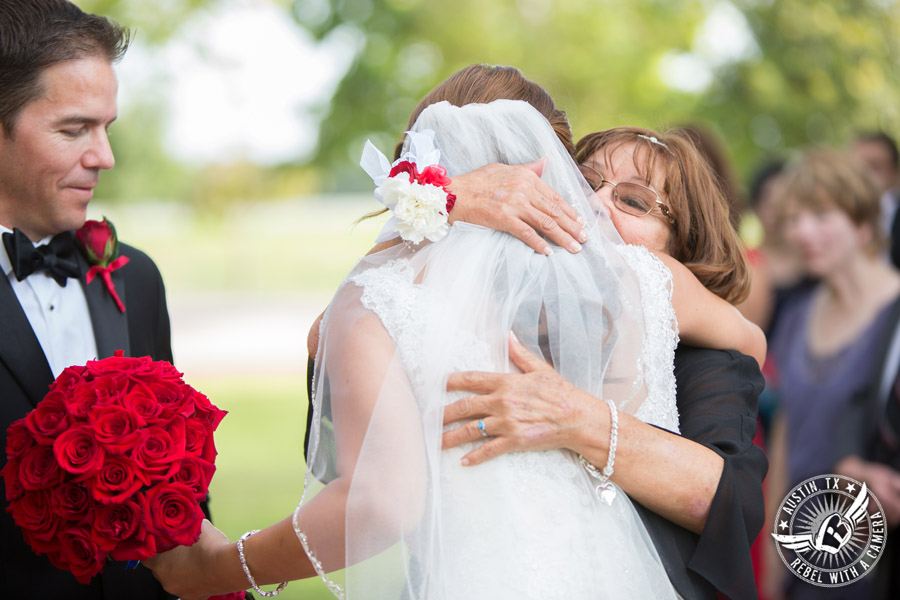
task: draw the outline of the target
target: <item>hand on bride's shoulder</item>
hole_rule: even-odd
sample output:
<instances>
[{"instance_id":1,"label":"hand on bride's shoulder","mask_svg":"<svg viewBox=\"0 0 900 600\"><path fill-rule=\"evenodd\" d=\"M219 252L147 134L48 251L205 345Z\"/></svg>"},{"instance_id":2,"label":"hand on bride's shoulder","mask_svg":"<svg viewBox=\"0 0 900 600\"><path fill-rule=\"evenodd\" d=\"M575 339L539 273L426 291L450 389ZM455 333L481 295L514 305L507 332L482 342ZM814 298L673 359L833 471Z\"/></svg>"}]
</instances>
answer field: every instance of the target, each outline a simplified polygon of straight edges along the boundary
<instances>
[{"instance_id":1,"label":"hand on bride's shoulder","mask_svg":"<svg viewBox=\"0 0 900 600\"><path fill-rule=\"evenodd\" d=\"M449 215L450 222L462 221L509 233L522 241L538 253L549 254L550 248L542 235L558 245L574 253L580 250L580 243L587 239L583 224L578 222L578 214L569 203L540 178L547 160L541 159L524 165L489 164L468 173L454 176L448 189L457 197L455 206Z\"/></svg>"},{"instance_id":2,"label":"hand on bride's shoulder","mask_svg":"<svg viewBox=\"0 0 900 600\"><path fill-rule=\"evenodd\" d=\"M226 536L206 519L203 520L200 538L193 546L180 546L141 562L150 569L166 590L184 600L195 598L204 598L219 592L215 591L216 581L205 581L204 574L215 573L217 569L213 566L221 551L227 551L232 545Z\"/></svg>"}]
</instances>

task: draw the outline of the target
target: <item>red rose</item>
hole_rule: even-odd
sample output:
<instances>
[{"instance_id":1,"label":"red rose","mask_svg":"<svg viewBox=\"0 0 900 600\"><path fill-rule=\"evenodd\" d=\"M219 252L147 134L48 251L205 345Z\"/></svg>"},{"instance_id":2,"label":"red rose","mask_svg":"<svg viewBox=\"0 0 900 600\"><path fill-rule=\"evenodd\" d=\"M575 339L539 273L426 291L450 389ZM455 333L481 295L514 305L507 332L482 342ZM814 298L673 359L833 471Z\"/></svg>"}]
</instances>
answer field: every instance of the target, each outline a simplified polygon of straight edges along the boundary
<instances>
[{"instance_id":1,"label":"red rose","mask_svg":"<svg viewBox=\"0 0 900 600\"><path fill-rule=\"evenodd\" d=\"M121 503L105 505L98 508L94 513L92 537L101 549L106 552L111 552L122 542L134 535L141 521L141 506L136 502L129 500Z\"/></svg>"},{"instance_id":2,"label":"red rose","mask_svg":"<svg viewBox=\"0 0 900 600\"><path fill-rule=\"evenodd\" d=\"M424 168L417 179L420 184L431 184L442 188L450 184L451 180L447 175L446 169L439 165L431 165Z\"/></svg>"},{"instance_id":3,"label":"red rose","mask_svg":"<svg viewBox=\"0 0 900 600\"><path fill-rule=\"evenodd\" d=\"M158 424L161 420L162 407L157 400L155 396L148 386L144 384L138 383L133 386L122 400L122 407L137 414L149 424Z\"/></svg>"},{"instance_id":4,"label":"red rose","mask_svg":"<svg viewBox=\"0 0 900 600\"><path fill-rule=\"evenodd\" d=\"M144 560L157 554L156 537L147 531L145 524L145 516L147 512L147 507L145 495L139 491L130 501L136 506L137 513L140 517L135 524L135 528L132 534L117 544L116 548L110 552L110 556L115 560L125 561L130 560Z\"/></svg>"},{"instance_id":5,"label":"red rose","mask_svg":"<svg viewBox=\"0 0 900 600\"><path fill-rule=\"evenodd\" d=\"M115 355L101 360L91 361L87 362L86 367L90 374L95 376L112 375L123 375L128 377L138 375L146 370L152 362L152 358L148 356L140 357L127 357L122 354L120 356L121 351L117 351Z\"/></svg>"},{"instance_id":6,"label":"red rose","mask_svg":"<svg viewBox=\"0 0 900 600\"><path fill-rule=\"evenodd\" d=\"M102 467L104 456L104 451L95 438L93 430L88 424L80 424L72 427L59 436L54 443L53 450L59 465L68 472L78 475L95 473Z\"/></svg>"},{"instance_id":7,"label":"red rose","mask_svg":"<svg viewBox=\"0 0 900 600\"><path fill-rule=\"evenodd\" d=\"M25 492L20 479L19 472L19 459L10 457L0 473L3 477L5 489L5 496L7 501L10 502L21 497Z\"/></svg>"},{"instance_id":8,"label":"red rose","mask_svg":"<svg viewBox=\"0 0 900 600\"><path fill-rule=\"evenodd\" d=\"M57 535L62 520L53 511L51 505L51 494L47 489L27 493L20 499L10 503L8 510L16 524L21 528L28 542L36 552L43 553L59 550Z\"/></svg>"},{"instance_id":9,"label":"red rose","mask_svg":"<svg viewBox=\"0 0 900 600\"><path fill-rule=\"evenodd\" d=\"M75 483L67 482L53 489L51 495L53 511L64 520L77 522L87 515L91 506L90 498L87 490L84 486Z\"/></svg>"},{"instance_id":10,"label":"red rose","mask_svg":"<svg viewBox=\"0 0 900 600\"><path fill-rule=\"evenodd\" d=\"M84 366L70 366L63 370L63 371L50 386L50 390L59 391L65 393L84 382L84 373L86 369Z\"/></svg>"},{"instance_id":11,"label":"red rose","mask_svg":"<svg viewBox=\"0 0 900 600\"><path fill-rule=\"evenodd\" d=\"M388 177L393 177L401 173L407 173L409 177L409 182L412 183L418 179L418 173L415 164L408 161L401 161L390 170Z\"/></svg>"},{"instance_id":12,"label":"red rose","mask_svg":"<svg viewBox=\"0 0 900 600\"><path fill-rule=\"evenodd\" d=\"M198 457L202 455L204 450L207 438L210 437L210 432L206 424L195 419L191 419L186 422L185 450L187 454L193 455Z\"/></svg>"},{"instance_id":13,"label":"red rose","mask_svg":"<svg viewBox=\"0 0 900 600\"><path fill-rule=\"evenodd\" d=\"M227 411L222 411L212 404L204 394L195 391L192 396L195 406L194 417L206 424L208 432L211 433L216 430L222 419L227 415Z\"/></svg>"},{"instance_id":14,"label":"red rose","mask_svg":"<svg viewBox=\"0 0 900 600\"><path fill-rule=\"evenodd\" d=\"M35 444L33 437L26 427L24 419L20 419L9 426L7 430L6 447L7 456L10 458L21 456L24 452Z\"/></svg>"},{"instance_id":15,"label":"red rose","mask_svg":"<svg viewBox=\"0 0 900 600\"><path fill-rule=\"evenodd\" d=\"M105 267L114 259L117 253L117 238L114 226L104 217L103 221L87 220L80 229L75 232L75 236L80 243L86 256L91 264L98 265Z\"/></svg>"},{"instance_id":16,"label":"red rose","mask_svg":"<svg viewBox=\"0 0 900 600\"><path fill-rule=\"evenodd\" d=\"M157 547L159 552L167 551L177 545L191 545L199 538L201 523L204 517L191 489L184 484L176 483L168 483L155 486L146 492L146 510L144 514L144 523L149 533L157 534Z\"/></svg>"},{"instance_id":17,"label":"red rose","mask_svg":"<svg viewBox=\"0 0 900 600\"><path fill-rule=\"evenodd\" d=\"M184 436L180 438L180 443L176 443L168 432L160 426L146 428L146 436L138 446L132 451L131 456L140 471L148 476L151 484L157 482L169 479L179 466L179 462L184 456Z\"/></svg>"},{"instance_id":18,"label":"red rose","mask_svg":"<svg viewBox=\"0 0 900 600\"><path fill-rule=\"evenodd\" d=\"M147 384L162 408L161 415L166 418L169 418L173 415L191 416L194 411L194 403L191 397L191 393L193 389L186 385L181 381L175 381L163 379L152 381Z\"/></svg>"},{"instance_id":19,"label":"red rose","mask_svg":"<svg viewBox=\"0 0 900 600\"><path fill-rule=\"evenodd\" d=\"M131 448L138 442L138 429L146 423L145 419L136 412L114 405L102 407L98 407L90 411L88 419L96 435L97 441L102 444L107 452L120 454Z\"/></svg>"},{"instance_id":20,"label":"red rose","mask_svg":"<svg viewBox=\"0 0 900 600\"><path fill-rule=\"evenodd\" d=\"M67 409L65 403L65 395L58 391L51 391L38 404L36 408L28 413L25 418L25 424L38 443L51 445L57 436L67 429L70 423Z\"/></svg>"},{"instance_id":21,"label":"red rose","mask_svg":"<svg viewBox=\"0 0 900 600\"><path fill-rule=\"evenodd\" d=\"M19 476L22 486L25 490L38 490L50 487L60 483L64 480L66 474L60 467L53 450L52 446L37 445L25 452L19 459Z\"/></svg>"},{"instance_id":22,"label":"red rose","mask_svg":"<svg viewBox=\"0 0 900 600\"><path fill-rule=\"evenodd\" d=\"M89 531L79 527L74 527L61 532L59 536L61 558L68 563L68 569L81 584L88 584L93 576L99 573L104 565L107 553L101 550L97 544L92 538Z\"/></svg>"},{"instance_id":23,"label":"red rose","mask_svg":"<svg viewBox=\"0 0 900 600\"><path fill-rule=\"evenodd\" d=\"M216 469L215 465L209 462L191 455L188 455L181 461L180 468L173 476L172 481L185 484L194 491L196 500L201 501L206 497L211 479L214 474Z\"/></svg>"},{"instance_id":24,"label":"red rose","mask_svg":"<svg viewBox=\"0 0 900 600\"><path fill-rule=\"evenodd\" d=\"M104 504L120 503L131 497L145 485L149 483L144 473L140 471L136 463L131 459L125 456L112 454L106 456L101 468L88 483L92 498Z\"/></svg>"},{"instance_id":25,"label":"red rose","mask_svg":"<svg viewBox=\"0 0 900 600\"><path fill-rule=\"evenodd\" d=\"M110 374L98 376L92 376L83 383L74 387L70 392L63 397L70 414L75 418L85 420L91 408L113 404L120 404L122 397L128 392L129 380L125 374Z\"/></svg>"}]
</instances>

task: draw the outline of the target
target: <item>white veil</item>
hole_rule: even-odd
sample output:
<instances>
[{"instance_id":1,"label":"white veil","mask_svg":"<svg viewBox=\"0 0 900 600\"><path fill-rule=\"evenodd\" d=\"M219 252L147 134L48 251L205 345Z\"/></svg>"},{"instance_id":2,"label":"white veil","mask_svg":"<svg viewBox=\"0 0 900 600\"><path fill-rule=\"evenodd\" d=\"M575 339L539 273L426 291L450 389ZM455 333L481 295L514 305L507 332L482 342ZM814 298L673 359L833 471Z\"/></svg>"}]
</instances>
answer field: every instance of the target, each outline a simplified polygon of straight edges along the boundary
<instances>
[{"instance_id":1,"label":"white veil","mask_svg":"<svg viewBox=\"0 0 900 600\"><path fill-rule=\"evenodd\" d=\"M578 255L557 248L550 258L537 254L507 234L457 222L443 240L414 247L401 245L363 259L342 284L324 316L314 378L314 413L303 496L294 515L294 526L307 552L336 596L425 599L476 597L532 597L546 584L559 591L559 582L543 580L578 578L581 571L603 560L609 570L628 569L603 552L641 561L668 586L654 551L623 492L611 508L598 504L590 479L569 451L521 453L500 457L477 467L461 467L458 459L475 445L442 452L442 407L462 396L444 391L448 374L463 370L510 372L506 339L511 329L530 350L545 357L564 378L595 396L614 399L621 411L634 415L646 394L640 357L644 326L638 281L615 247L623 243L606 215L591 206L592 193L546 119L526 102L502 100L458 107L442 102L426 108L413 126L416 131L433 130L443 165L451 177L494 162L521 164L548 157L542 177L583 215L591 237ZM346 567L343 586L324 574Z\"/></svg>"}]
</instances>

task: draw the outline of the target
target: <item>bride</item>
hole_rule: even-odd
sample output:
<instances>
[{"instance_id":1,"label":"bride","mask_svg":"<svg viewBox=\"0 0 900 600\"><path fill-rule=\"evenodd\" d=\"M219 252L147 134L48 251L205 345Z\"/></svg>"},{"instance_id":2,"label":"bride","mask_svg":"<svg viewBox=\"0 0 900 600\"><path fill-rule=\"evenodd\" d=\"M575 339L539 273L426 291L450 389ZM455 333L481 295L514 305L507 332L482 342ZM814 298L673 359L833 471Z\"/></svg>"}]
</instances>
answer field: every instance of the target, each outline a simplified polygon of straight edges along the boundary
<instances>
[{"instance_id":1,"label":"bride","mask_svg":"<svg viewBox=\"0 0 900 600\"><path fill-rule=\"evenodd\" d=\"M453 105L439 101L423 109L406 139L404 158L441 163L451 177L491 163L521 164L547 157L543 178L577 210L591 235L581 254L538 255L508 235L459 222L432 242L401 244L364 258L343 283L324 316L314 381L315 414L303 497L292 517L232 544L207 523L199 542L147 562L168 589L186 599L319 574L338 597L435 599L474 598L672 598L676 596L633 505L597 468L568 450L508 454L477 467L464 468L459 461L472 445L441 452L443 407L461 396L445 392L448 374L459 371L509 372L508 333L549 362L563 377L594 396L610 399L610 408L677 432L672 365L677 335L670 295L671 274L647 249L624 245L604 212L544 114L525 101L499 100L484 104ZM343 585L328 575L345 567ZM607 467L614 467L614 452L610 450Z\"/></svg>"}]
</instances>

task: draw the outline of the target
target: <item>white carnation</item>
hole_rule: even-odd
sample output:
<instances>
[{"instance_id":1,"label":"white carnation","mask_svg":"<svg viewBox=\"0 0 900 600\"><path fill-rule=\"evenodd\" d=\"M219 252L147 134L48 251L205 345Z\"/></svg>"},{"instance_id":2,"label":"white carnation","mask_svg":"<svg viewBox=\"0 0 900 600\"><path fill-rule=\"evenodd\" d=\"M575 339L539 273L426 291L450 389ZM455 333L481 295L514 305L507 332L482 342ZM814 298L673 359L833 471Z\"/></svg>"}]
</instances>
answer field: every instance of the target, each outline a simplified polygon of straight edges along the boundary
<instances>
[{"instance_id":1,"label":"white carnation","mask_svg":"<svg viewBox=\"0 0 900 600\"><path fill-rule=\"evenodd\" d=\"M417 183L410 183L406 173L402 173L385 181L380 190L384 203L392 210L398 232L403 239L417 245L425 239L435 242L443 238L449 230L448 217L446 211L447 193L440 187L433 185L424 185Z\"/></svg>"}]
</instances>

